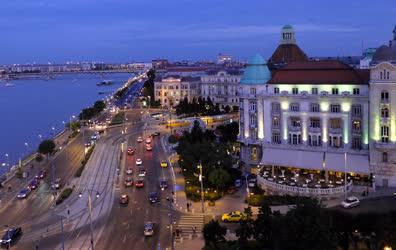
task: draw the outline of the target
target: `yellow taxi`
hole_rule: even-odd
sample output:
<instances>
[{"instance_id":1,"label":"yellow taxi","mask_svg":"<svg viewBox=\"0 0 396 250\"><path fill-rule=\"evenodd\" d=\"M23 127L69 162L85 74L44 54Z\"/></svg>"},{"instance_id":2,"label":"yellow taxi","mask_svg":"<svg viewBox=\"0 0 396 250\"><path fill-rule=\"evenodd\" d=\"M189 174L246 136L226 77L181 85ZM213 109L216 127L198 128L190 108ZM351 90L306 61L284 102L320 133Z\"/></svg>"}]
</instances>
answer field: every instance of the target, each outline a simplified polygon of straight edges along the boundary
<instances>
[{"instance_id":1,"label":"yellow taxi","mask_svg":"<svg viewBox=\"0 0 396 250\"><path fill-rule=\"evenodd\" d=\"M165 161L161 161L160 166L164 168L168 167L168 163Z\"/></svg>"},{"instance_id":2,"label":"yellow taxi","mask_svg":"<svg viewBox=\"0 0 396 250\"><path fill-rule=\"evenodd\" d=\"M223 222L239 222L239 221L247 219L247 215L246 214L239 211L233 211L229 213L227 213L222 215L222 218L221 218Z\"/></svg>"}]
</instances>

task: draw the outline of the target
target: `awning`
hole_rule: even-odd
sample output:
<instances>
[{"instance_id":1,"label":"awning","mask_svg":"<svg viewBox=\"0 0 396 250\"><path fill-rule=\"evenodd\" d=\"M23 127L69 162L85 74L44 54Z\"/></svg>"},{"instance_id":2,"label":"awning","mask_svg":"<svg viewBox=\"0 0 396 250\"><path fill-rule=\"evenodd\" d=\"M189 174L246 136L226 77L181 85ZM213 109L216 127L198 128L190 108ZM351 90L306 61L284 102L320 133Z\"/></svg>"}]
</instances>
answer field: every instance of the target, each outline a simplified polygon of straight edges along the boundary
<instances>
[{"instance_id":1,"label":"awning","mask_svg":"<svg viewBox=\"0 0 396 250\"><path fill-rule=\"evenodd\" d=\"M325 169L328 170L340 172L344 172L344 154L342 153L317 152L313 151L307 151L294 149L263 148L263 156L261 164L266 165L270 165L299 168L317 170L323 169L323 161L325 158ZM347 154L347 172L351 172L363 174L370 174L368 155L351 154Z\"/></svg>"},{"instance_id":2,"label":"awning","mask_svg":"<svg viewBox=\"0 0 396 250\"><path fill-rule=\"evenodd\" d=\"M261 164L268 165L272 165L290 167L309 169L317 170L322 168L323 156L323 152L317 152L298 150L286 149L264 148L263 151L263 156Z\"/></svg>"},{"instance_id":3,"label":"awning","mask_svg":"<svg viewBox=\"0 0 396 250\"><path fill-rule=\"evenodd\" d=\"M364 174L368 174L370 173L369 168L369 162L368 155L363 155L353 154L347 153L347 158L346 171L349 172ZM344 153L326 153L325 160L326 158L326 169L342 172L345 172Z\"/></svg>"}]
</instances>

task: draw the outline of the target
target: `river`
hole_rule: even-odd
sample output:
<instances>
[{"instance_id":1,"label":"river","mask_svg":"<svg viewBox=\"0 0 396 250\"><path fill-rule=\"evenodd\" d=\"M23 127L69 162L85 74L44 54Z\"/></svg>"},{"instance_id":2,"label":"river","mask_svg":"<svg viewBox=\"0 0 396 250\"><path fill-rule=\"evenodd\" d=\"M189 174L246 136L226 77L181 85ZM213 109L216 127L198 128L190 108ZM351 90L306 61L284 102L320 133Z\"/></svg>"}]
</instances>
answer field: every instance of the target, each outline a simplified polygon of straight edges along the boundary
<instances>
[{"instance_id":1,"label":"river","mask_svg":"<svg viewBox=\"0 0 396 250\"><path fill-rule=\"evenodd\" d=\"M36 151L41 139L49 138L63 130L64 123L68 122L72 115L77 116L82 108L90 106L97 100L104 98L124 83L133 74L125 73L116 73L112 74L107 74L103 76L95 74L68 74L57 76L52 79L25 79L15 80L11 82L12 86L6 86L1 82L0 87L0 175L6 171L8 167L17 162L19 158ZM113 84L108 86L97 86L96 84L104 79L113 81ZM105 94L99 94L99 92L105 92Z\"/></svg>"}]
</instances>

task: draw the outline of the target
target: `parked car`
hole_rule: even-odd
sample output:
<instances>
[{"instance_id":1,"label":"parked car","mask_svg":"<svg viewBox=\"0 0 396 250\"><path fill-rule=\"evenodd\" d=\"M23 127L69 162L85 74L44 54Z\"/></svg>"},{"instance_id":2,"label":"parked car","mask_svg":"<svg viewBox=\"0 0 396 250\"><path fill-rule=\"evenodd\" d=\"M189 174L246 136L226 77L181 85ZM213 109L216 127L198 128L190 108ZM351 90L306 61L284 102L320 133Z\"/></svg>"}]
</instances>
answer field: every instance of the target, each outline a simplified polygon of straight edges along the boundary
<instances>
[{"instance_id":1,"label":"parked car","mask_svg":"<svg viewBox=\"0 0 396 250\"><path fill-rule=\"evenodd\" d=\"M127 153L129 155L133 155L135 151L135 149L133 148L128 148Z\"/></svg>"},{"instance_id":2,"label":"parked car","mask_svg":"<svg viewBox=\"0 0 396 250\"><path fill-rule=\"evenodd\" d=\"M138 143L143 142L143 138L139 136L137 139L137 141Z\"/></svg>"},{"instance_id":3,"label":"parked car","mask_svg":"<svg viewBox=\"0 0 396 250\"><path fill-rule=\"evenodd\" d=\"M137 158L135 162L137 166L138 165L142 165L142 160L143 159Z\"/></svg>"},{"instance_id":4,"label":"parked car","mask_svg":"<svg viewBox=\"0 0 396 250\"><path fill-rule=\"evenodd\" d=\"M229 213L227 213L222 215L222 221L225 222L239 222L239 221L247 219L247 215L239 211L233 211Z\"/></svg>"},{"instance_id":5,"label":"parked car","mask_svg":"<svg viewBox=\"0 0 396 250\"><path fill-rule=\"evenodd\" d=\"M350 208L358 206L360 204L360 200L357 197L353 196L349 196L351 197L347 197L346 200L345 200L341 202L341 206L344 208Z\"/></svg>"},{"instance_id":6,"label":"parked car","mask_svg":"<svg viewBox=\"0 0 396 250\"><path fill-rule=\"evenodd\" d=\"M151 137L152 136L148 137L147 137L145 141L147 143L145 144L150 144L152 140Z\"/></svg>"},{"instance_id":7,"label":"parked car","mask_svg":"<svg viewBox=\"0 0 396 250\"><path fill-rule=\"evenodd\" d=\"M61 178L57 178L54 182L51 183L51 188L54 189L60 189L61 187Z\"/></svg>"},{"instance_id":8,"label":"parked car","mask_svg":"<svg viewBox=\"0 0 396 250\"><path fill-rule=\"evenodd\" d=\"M1 246L6 247L9 245L15 244L18 239L22 236L22 228L20 227L13 227L15 228L10 228L6 230L3 236L0 241Z\"/></svg>"},{"instance_id":9,"label":"parked car","mask_svg":"<svg viewBox=\"0 0 396 250\"><path fill-rule=\"evenodd\" d=\"M152 151L152 146L150 144L146 144L146 150L148 151Z\"/></svg>"},{"instance_id":10,"label":"parked car","mask_svg":"<svg viewBox=\"0 0 396 250\"><path fill-rule=\"evenodd\" d=\"M128 175L132 175L133 173L133 172L132 168L127 168L126 171L127 176Z\"/></svg>"},{"instance_id":11,"label":"parked car","mask_svg":"<svg viewBox=\"0 0 396 250\"><path fill-rule=\"evenodd\" d=\"M17 198L22 199L26 198L30 193L32 191L28 188L24 188L21 190L20 191L17 196Z\"/></svg>"},{"instance_id":12,"label":"parked car","mask_svg":"<svg viewBox=\"0 0 396 250\"><path fill-rule=\"evenodd\" d=\"M120 197L120 204L123 205L128 205L129 201L129 196L126 194L122 194Z\"/></svg>"},{"instance_id":13,"label":"parked car","mask_svg":"<svg viewBox=\"0 0 396 250\"><path fill-rule=\"evenodd\" d=\"M248 182L248 187L254 188L256 185L256 179L250 179Z\"/></svg>"},{"instance_id":14,"label":"parked car","mask_svg":"<svg viewBox=\"0 0 396 250\"><path fill-rule=\"evenodd\" d=\"M167 181L165 180L161 180L160 182L160 186L161 190L165 190L168 186Z\"/></svg>"},{"instance_id":15,"label":"parked car","mask_svg":"<svg viewBox=\"0 0 396 250\"><path fill-rule=\"evenodd\" d=\"M47 170L42 169L44 170L40 170L36 175L35 178L40 180L45 178L47 172L45 171Z\"/></svg>"},{"instance_id":16,"label":"parked car","mask_svg":"<svg viewBox=\"0 0 396 250\"><path fill-rule=\"evenodd\" d=\"M154 232L154 224L151 222L147 222L146 224L145 222L144 231L144 236L153 236Z\"/></svg>"},{"instance_id":17,"label":"parked car","mask_svg":"<svg viewBox=\"0 0 396 250\"><path fill-rule=\"evenodd\" d=\"M131 177L127 177L124 182L125 183L125 187L129 187L133 186L133 179Z\"/></svg>"},{"instance_id":18,"label":"parked car","mask_svg":"<svg viewBox=\"0 0 396 250\"><path fill-rule=\"evenodd\" d=\"M234 186L238 188L242 186L242 182L241 179L236 179L234 183Z\"/></svg>"},{"instance_id":19,"label":"parked car","mask_svg":"<svg viewBox=\"0 0 396 250\"><path fill-rule=\"evenodd\" d=\"M151 203L155 203L158 202L158 194L155 192L151 192L149 195L149 200Z\"/></svg>"},{"instance_id":20,"label":"parked car","mask_svg":"<svg viewBox=\"0 0 396 250\"><path fill-rule=\"evenodd\" d=\"M139 177L145 177L146 173L146 170L144 168L140 168L138 174Z\"/></svg>"},{"instance_id":21,"label":"parked car","mask_svg":"<svg viewBox=\"0 0 396 250\"><path fill-rule=\"evenodd\" d=\"M139 178L135 183L135 187L140 188L144 187L144 179L143 178Z\"/></svg>"}]
</instances>

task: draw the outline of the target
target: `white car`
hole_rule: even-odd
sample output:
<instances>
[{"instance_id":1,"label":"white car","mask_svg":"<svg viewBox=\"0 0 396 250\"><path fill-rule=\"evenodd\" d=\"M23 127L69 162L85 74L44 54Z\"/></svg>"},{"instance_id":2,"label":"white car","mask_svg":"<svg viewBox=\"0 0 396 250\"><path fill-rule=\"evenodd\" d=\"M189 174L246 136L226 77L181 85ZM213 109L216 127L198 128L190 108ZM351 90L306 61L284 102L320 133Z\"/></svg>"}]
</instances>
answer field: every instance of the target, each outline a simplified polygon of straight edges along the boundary
<instances>
[{"instance_id":1,"label":"white car","mask_svg":"<svg viewBox=\"0 0 396 250\"><path fill-rule=\"evenodd\" d=\"M144 168L140 168L142 169L139 169L138 176L141 177L145 177L146 174L146 170Z\"/></svg>"},{"instance_id":2,"label":"white car","mask_svg":"<svg viewBox=\"0 0 396 250\"><path fill-rule=\"evenodd\" d=\"M151 222L147 222L146 224L145 222L144 231L144 236L153 236L154 232L154 224Z\"/></svg>"},{"instance_id":3,"label":"white car","mask_svg":"<svg viewBox=\"0 0 396 250\"><path fill-rule=\"evenodd\" d=\"M349 196L351 197L347 197L347 199L342 202L341 205L344 208L350 208L358 206L360 204L360 200L357 197L353 196Z\"/></svg>"},{"instance_id":4,"label":"white car","mask_svg":"<svg viewBox=\"0 0 396 250\"><path fill-rule=\"evenodd\" d=\"M248 187L253 188L256 186L256 179L250 179L248 182Z\"/></svg>"},{"instance_id":5,"label":"white car","mask_svg":"<svg viewBox=\"0 0 396 250\"><path fill-rule=\"evenodd\" d=\"M133 173L133 172L132 168L128 168L126 171L127 176L128 175L132 175Z\"/></svg>"},{"instance_id":6,"label":"white car","mask_svg":"<svg viewBox=\"0 0 396 250\"><path fill-rule=\"evenodd\" d=\"M136 165L142 165L142 159L138 158L136 160Z\"/></svg>"},{"instance_id":7,"label":"white car","mask_svg":"<svg viewBox=\"0 0 396 250\"><path fill-rule=\"evenodd\" d=\"M143 138L139 136L137 139L137 141L138 143L143 142Z\"/></svg>"}]
</instances>

